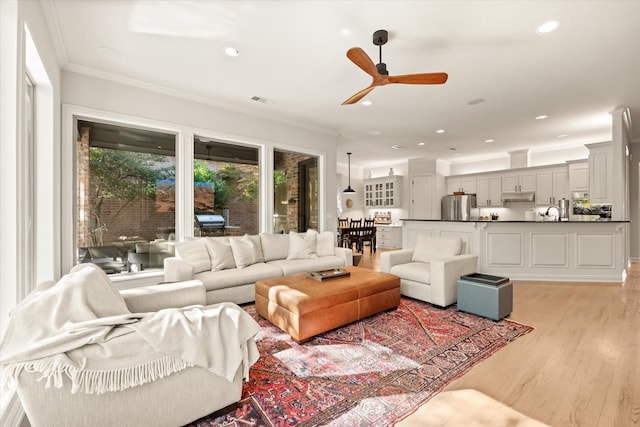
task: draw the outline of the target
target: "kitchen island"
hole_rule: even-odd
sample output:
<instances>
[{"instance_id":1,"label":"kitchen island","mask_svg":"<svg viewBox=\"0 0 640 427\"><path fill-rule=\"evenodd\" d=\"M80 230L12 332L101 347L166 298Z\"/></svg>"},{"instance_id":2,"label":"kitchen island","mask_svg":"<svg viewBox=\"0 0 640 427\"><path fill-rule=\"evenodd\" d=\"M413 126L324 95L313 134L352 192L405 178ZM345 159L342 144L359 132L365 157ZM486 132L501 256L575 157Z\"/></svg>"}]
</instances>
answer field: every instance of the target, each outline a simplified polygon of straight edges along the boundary
<instances>
[{"instance_id":1,"label":"kitchen island","mask_svg":"<svg viewBox=\"0 0 640 427\"><path fill-rule=\"evenodd\" d=\"M627 232L629 221L579 221L557 222L507 221L460 221L403 219L403 249L413 248L418 235L441 236L458 236L466 243L466 252L478 254L478 272L482 273L507 277L518 280L570 281L591 282L623 282L626 264Z\"/></svg>"}]
</instances>

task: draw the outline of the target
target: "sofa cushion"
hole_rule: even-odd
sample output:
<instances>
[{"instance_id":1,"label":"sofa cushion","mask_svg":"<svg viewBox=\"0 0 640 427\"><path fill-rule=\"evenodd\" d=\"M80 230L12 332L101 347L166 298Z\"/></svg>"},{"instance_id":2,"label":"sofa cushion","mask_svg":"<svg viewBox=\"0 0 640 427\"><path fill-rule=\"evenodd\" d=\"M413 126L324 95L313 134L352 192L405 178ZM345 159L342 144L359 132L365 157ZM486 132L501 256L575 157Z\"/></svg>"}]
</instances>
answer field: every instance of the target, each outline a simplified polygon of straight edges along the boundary
<instances>
[{"instance_id":1,"label":"sofa cushion","mask_svg":"<svg viewBox=\"0 0 640 427\"><path fill-rule=\"evenodd\" d=\"M211 261L211 271L215 271L233 268L236 268L235 261L230 242L228 238L210 237L205 238L206 245Z\"/></svg>"},{"instance_id":2,"label":"sofa cushion","mask_svg":"<svg viewBox=\"0 0 640 427\"><path fill-rule=\"evenodd\" d=\"M304 259L317 259L316 248L316 233L314 230L310 230L305 233L299 233L291 232L289 235L289 244L287 260Z\"/></svg>"},{"instance_id":3,"label":"sofa cushion","mask_svg":"<svg viewBox=\"0 0 640 427\"><path fill-rule=\"evenodd\" d=\"M265 262L282 259L286 259L288 255L289 241L290 237L285 234L276 234L262 233L260 236L263 254Z\"/></svg>"},{"instance_id":4,"label":"sofa cushion","mask_svg":"<svg viewBox=\"0 0 640 427\"><path fill-rule=\"evenodd\" d=\"M399 276L400 278L422 283L430 284L430 269L431 265L429 263L421 262L412 262L404 264L393 265L388 273Z\"/></svg>"},{"instance_id":5,"label":"sofa cushion","mask_svg":"<svg viewBox=\"0 0 640 427\"><path fill-rule=\"evenodd\" d=\"M318 257L331 256L335 255L334 250L336 238L335 233L328 231L323 232L315 234L316 244L316 249L315 251Z\"/></svg>"},{"instance_id":6,"label":"sofa cushion","mask_svg":"<svg viewBox=\"0 0 640 427\"><path fill-rule=\"evenodd\" d=\"M194 270L194 274L209 270L211 269L211 262L204 239L199 239L195 240L180 242L176 244L176 252L179 257L187 263L192 266Z\"/></svg>"},{"instance_id":7,"label":"sofa cushion","mask_svg":"<svg viewBox=\"0 0 640 427\"><path fill-rule=\"evenodd\" d=\"M267 264L280 268L284 275L288 275L306 272L316 271L326 269L337 267L344 266L344 258L337 256L326 256L315 259L278 260L271 261Z\"/></svg>"},{"instance_id":8,"label":"sofa cushion","mask_svg":"<svg viewBox=\"0 0 640 427\"><path fill-rule=\"evenodd\" d=\"M240 238L231 238L230 241L232 251L235 262L237 268L242 269L256 263L264 262L260 241L260 236L253 236L245 235Z\"/></svg>"},{"instance_id":9,"label":"sofa cushion","mask_svg":"<svg viewBox=\"0 0 640 427\"><path fill-rule=\"evenodd\" d=\"M412 258L412 261L419 262L423 262L427 263L433 260L446 258L460 254L462 249L462 240L457 237L437 237L418 235Z\"/></svg>"},{"instance_id":10,"label":"sofa cushion","mask_svg":"<svg viewBox=\"0 0 640 427\"><path fill-rule=\"evenodd\" d=\"M255 283L258 280L283 276L282 269L266 263L256 263L241 269L229 269L217 271L210 271L204 272L194 275L194 279L202 281L207 291L210 291Z\"/></svg>"}]
</instances>

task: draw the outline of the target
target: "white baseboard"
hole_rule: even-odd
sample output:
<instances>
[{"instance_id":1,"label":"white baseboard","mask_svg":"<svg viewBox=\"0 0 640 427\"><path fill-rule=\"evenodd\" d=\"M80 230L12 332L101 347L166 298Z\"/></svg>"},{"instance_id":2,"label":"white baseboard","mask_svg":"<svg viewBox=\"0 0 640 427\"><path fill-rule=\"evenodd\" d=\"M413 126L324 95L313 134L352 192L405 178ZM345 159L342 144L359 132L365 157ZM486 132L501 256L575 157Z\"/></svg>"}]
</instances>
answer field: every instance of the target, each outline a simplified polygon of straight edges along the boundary
<instances>
[{"instance_id":1,"label":"white baseboard","mask_svg":"<svg viewBox=\"0 0 640 427\"><path fill-rule=\"evenodd\" d=\"M6 403L3 407L0 416L0 424L4 427L20 427L25 417L25 413L17 394L14 390L9 391L7 396L2 396L4 401L6 398Z\"/></svg>"}]
</instances>

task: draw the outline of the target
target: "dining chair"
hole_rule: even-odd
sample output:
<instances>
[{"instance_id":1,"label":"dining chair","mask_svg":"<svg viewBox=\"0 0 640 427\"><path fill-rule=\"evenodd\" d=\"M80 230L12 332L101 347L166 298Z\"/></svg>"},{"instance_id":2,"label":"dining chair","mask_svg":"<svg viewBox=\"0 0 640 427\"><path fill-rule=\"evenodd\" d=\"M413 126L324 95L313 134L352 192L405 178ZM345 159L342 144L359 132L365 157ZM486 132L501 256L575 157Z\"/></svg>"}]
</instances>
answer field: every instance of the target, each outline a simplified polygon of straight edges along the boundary
<instances>
[{"instance_id":1,"label":"dining chair","mask_svg":"<svg viewBox=\"0 0 640 427\"><path fill-rule=\"evenodd\" d=\"M346 247L349 247L353 249L353 245L356 244L356 251L359 252L358 239L362 233L362 227L363 219L351 219L349 227L350 229L349 233L347 236Z\"/></svg>"},{"instance_id":2,"label":"dining chair","mask_svg":"<svg viewBox=\"0 0 640 427\"><path fill-rule=\"evenodd\" d=\"M348 236L349 220L348 218L338 218L337 247L345 247L347 239L344 237Z\"/></svg>"},{"instance_id":3,"label":"dining chair","mask_svg":"<svg viewBox=\"0 0 640 427\"><path fill-rule=\"evenodd\" d=\"M371 253L376 251L375 244L375 219L364 219L363 224L363 230L359 233L358 238L357 248L358 252L364 253L364 249L365 243L369 244Z\"/></svg>"}]
</instances>

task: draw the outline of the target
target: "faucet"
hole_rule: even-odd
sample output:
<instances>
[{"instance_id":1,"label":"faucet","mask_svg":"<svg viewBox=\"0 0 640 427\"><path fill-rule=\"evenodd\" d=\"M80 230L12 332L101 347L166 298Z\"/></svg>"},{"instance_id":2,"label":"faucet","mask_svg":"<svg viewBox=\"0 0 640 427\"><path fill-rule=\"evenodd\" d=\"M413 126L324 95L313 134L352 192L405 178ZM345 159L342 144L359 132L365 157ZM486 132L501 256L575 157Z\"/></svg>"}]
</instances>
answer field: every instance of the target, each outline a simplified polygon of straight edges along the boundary
<instances>
[{"instance_id":1,"label":"faucet","mask_svg":"<svg viewBox=\"0 0 640 427\"><path fill-rule=\"evenodd\" d=\"M560 215L559 208L555 206L550 206L546 211L545 216L549 217L549 212L551 209L555 209L557 213L556 218L555 216L555 221L558 221Z\"/></svg>"}]
</instances>

